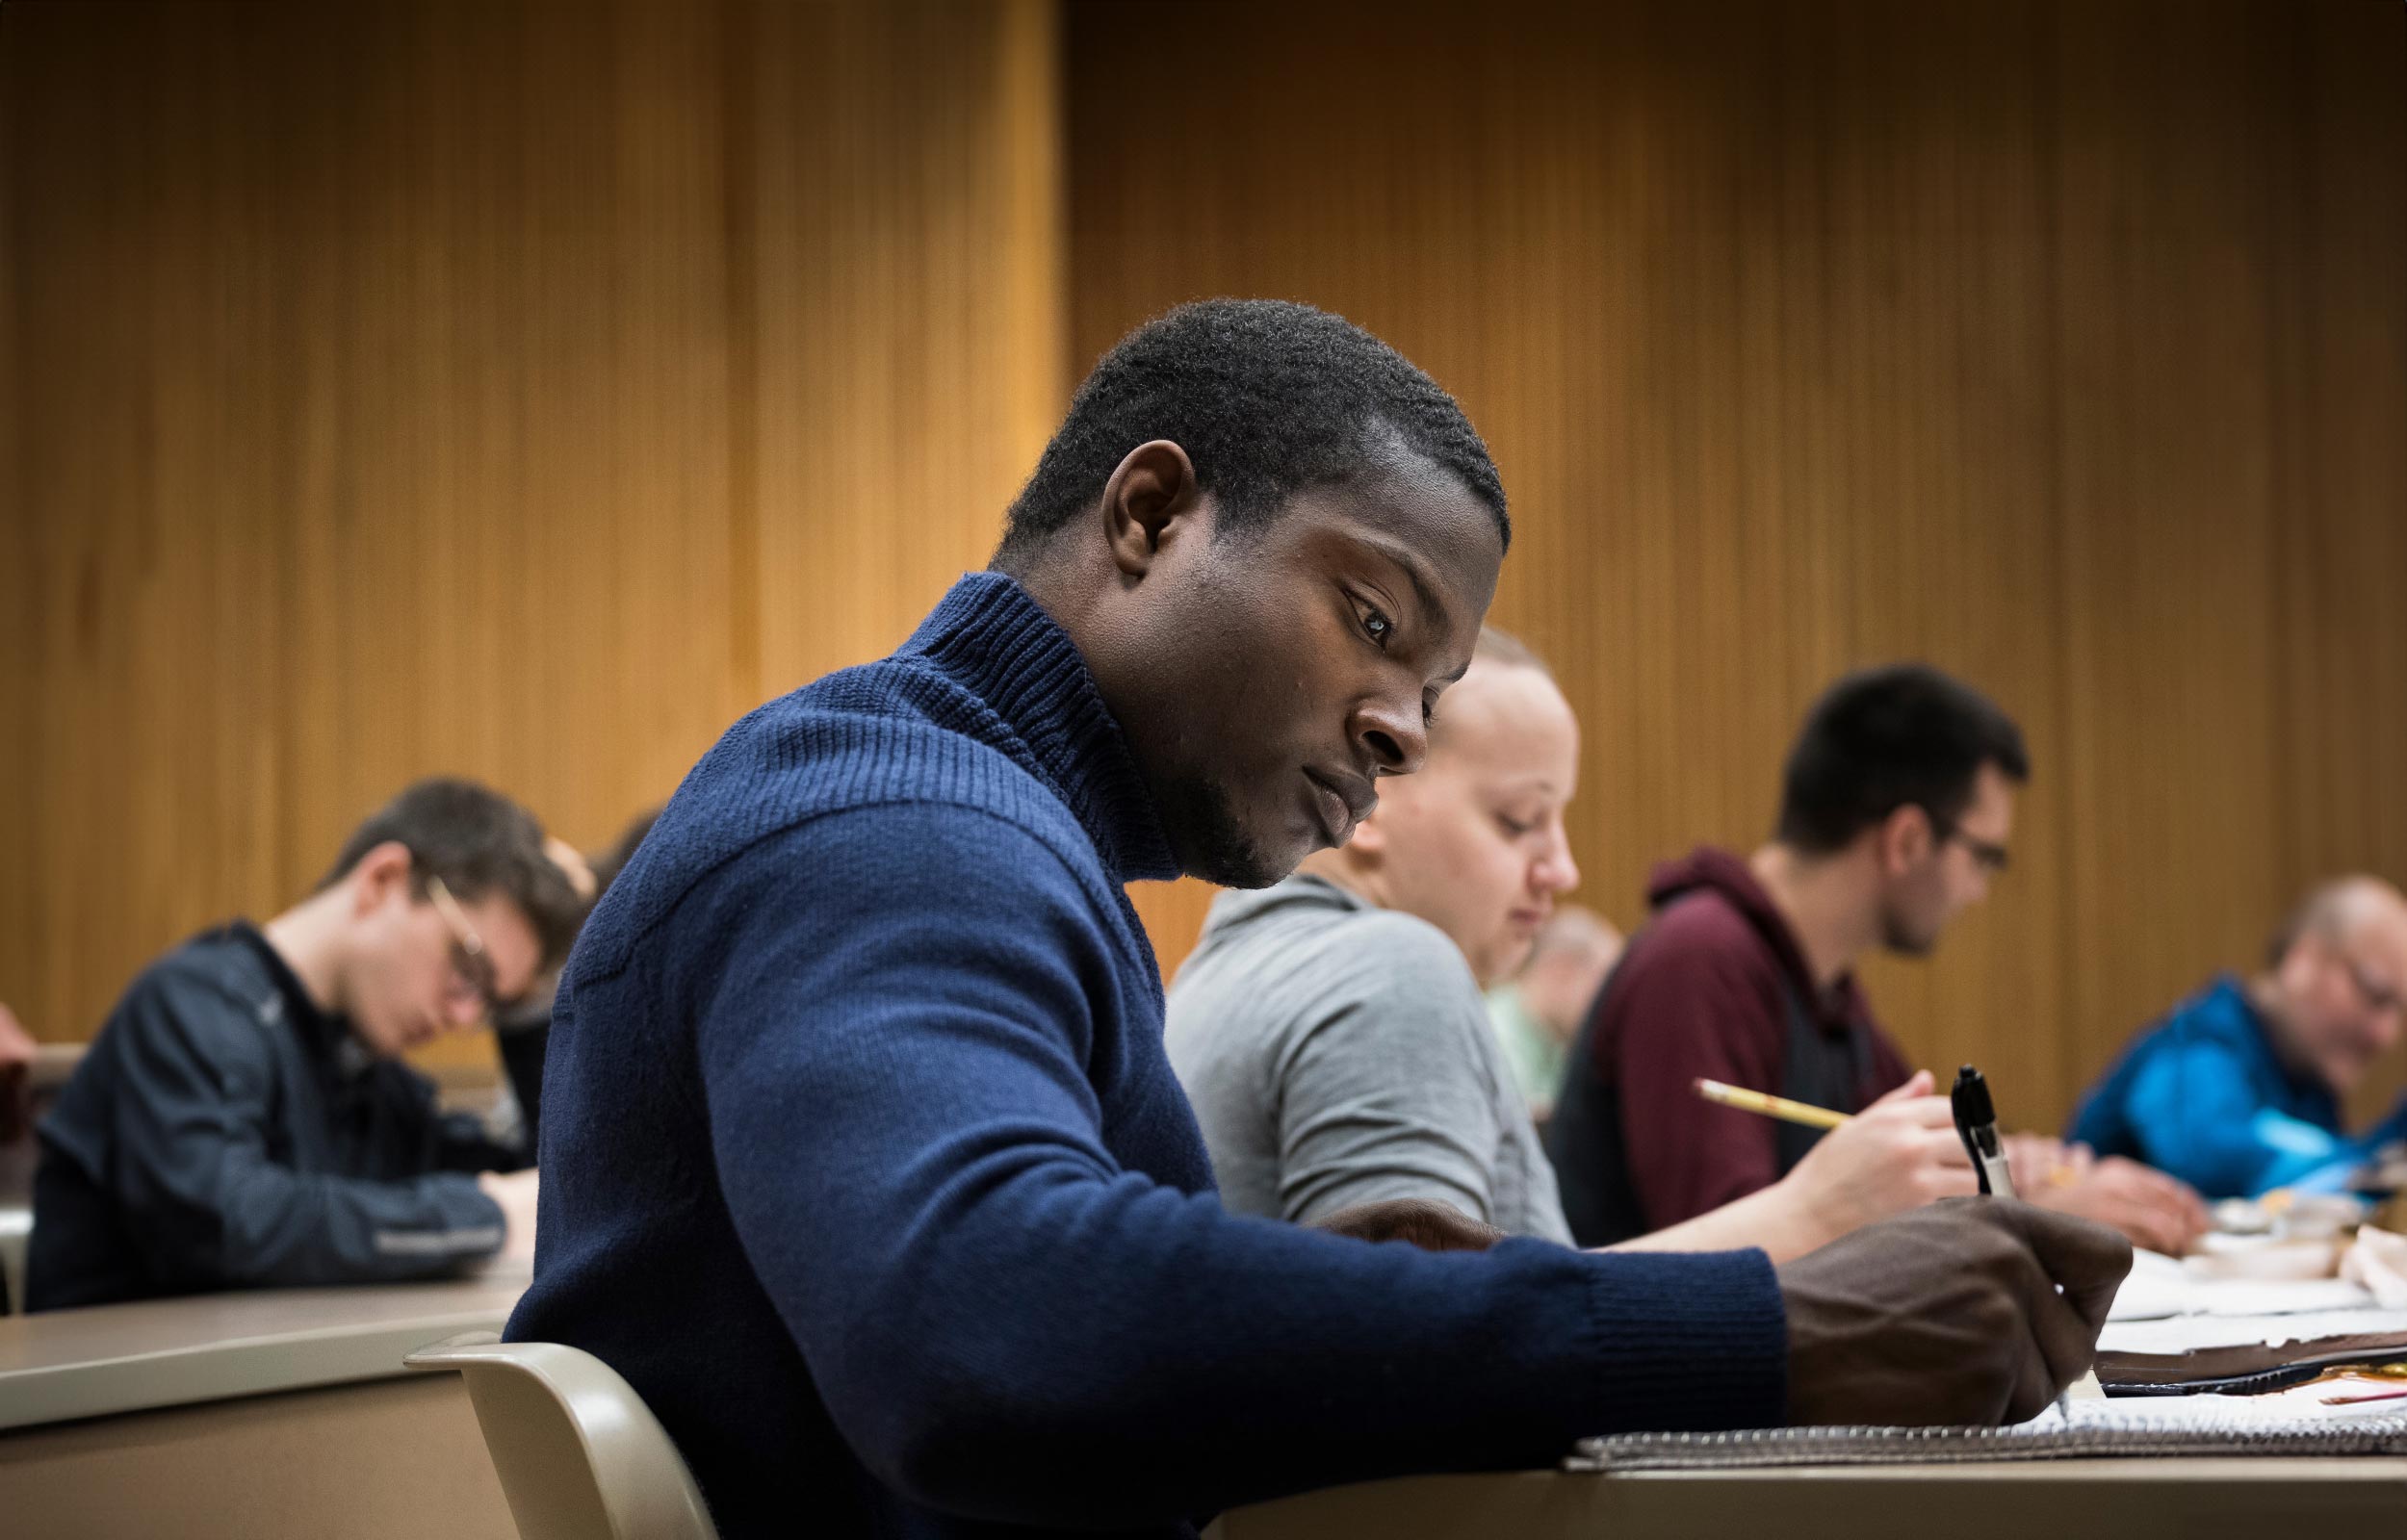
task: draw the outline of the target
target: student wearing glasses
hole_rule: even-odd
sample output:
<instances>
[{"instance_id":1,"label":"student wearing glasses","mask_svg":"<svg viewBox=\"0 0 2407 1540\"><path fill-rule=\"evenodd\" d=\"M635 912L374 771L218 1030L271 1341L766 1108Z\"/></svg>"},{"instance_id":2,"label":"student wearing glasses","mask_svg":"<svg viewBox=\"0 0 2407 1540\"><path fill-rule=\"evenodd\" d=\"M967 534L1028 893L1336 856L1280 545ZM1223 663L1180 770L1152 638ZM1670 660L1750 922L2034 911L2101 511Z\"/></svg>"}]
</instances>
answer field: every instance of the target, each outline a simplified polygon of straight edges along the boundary
<instances>
[{"instance_id":1,"label":"student wearing glasses","mask_svg":"<svg viewBox=\"0 0 2407 1540\"><path fill-rule=\"evenodd\" d=\"M1658 870L1648 892L1655 915L1629 944L1575 1044L1546 1139L1573 1236L1586 1246L1618 1244L1692 1219L1783 1180L1819 1140L1820 1132L1701 1102L1691 1088L1701 1077L1855 1114L1915 1078L1900 1048L1876 1021L1853 968L1871 951L1922 956L2006 866L2015 787L2029 776L2021 732L1992 701L1936 669L1909 663L1866 670L1841 680L1816 704L1789 756L1775 837L1746 858L1708 847ZM2022 1188L2032 1200L2111 1224L2142 1245L2178 1254L2205 1224L2203 1205L2181 1184L2124 1159L2097 1164L2044 1140L2019 1141L2022 1165L2046 1168Z\"/></svg>"},{"instance_id":2,"label":"student wearing glasses","mask_svg":"<svg viewBox=\"0 0 2407 1540\"><path fill-rule=\"evenodd\" d=\"M136 976L40 1128L26 1307L36 1311L240 1287L388 1281L433 1275L531 1239L532 1176L493 1176L529 1166L532 1152L488 1139L476 1117L438 1112L432 1084L400 1061L404 1052L488 1019L563 960L585 906L531 815L501 795L461 780L414 783L353 833L319 890L261 926L238 919L180 945Z\"/></svg>"},{"instance_id":3,"label":"student wearing glasses","mask_svg":"<svg viewBox=\"0 0 2407 1540\"><path fill-rule=\"evenodd\" d=\"M2379 1058L2396 1046L2407 1022L2407 901L2388 881L2361 876L2328 882L2307 896L2270 941L2265 968L2251 979L2220 977L2138 1036L2077 1111L2071 1135L2104 1153L2127 1155L2181 1176L2211 1197L2252 1196L2280 1186L2335 1188L2383 1145L2407 1137L2407 1099L2375 1128L2352 1139L2345 1131L2341 1102Z\"/></svg>"}]
</instances>

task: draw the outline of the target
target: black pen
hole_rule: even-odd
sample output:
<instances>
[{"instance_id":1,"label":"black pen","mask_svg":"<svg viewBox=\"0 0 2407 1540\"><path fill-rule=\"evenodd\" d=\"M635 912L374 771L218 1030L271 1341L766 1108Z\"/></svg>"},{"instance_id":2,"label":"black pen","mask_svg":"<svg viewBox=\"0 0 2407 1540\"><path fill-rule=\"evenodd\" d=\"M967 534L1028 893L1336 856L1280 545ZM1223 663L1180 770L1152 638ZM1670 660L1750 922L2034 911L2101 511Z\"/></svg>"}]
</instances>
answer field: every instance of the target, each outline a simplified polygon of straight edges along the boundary
<instances>
[{"instance_id":1,"label":"black pen","mask_svg":"<svg viewBox=\"0 0 2407 1540\"><path fill-rule=\"evenodd\" d=\"M1974 1065L1962 1065L1951 1091L1951 1107L1955 1127L1974 1166L1980 1190L1984 1194L2016 1198L2008 1163L1998 1129L1993 1102L1985 1079ZM2068 1426L2072 1420L2069 1386L2056 1398L2055 1409Z\"/></svg>"},{"instance_id":2,"label":"black pen","mask_svg":"<svg viewBox=\"0 0 2407 1540\"><path fill-rule=\"evenodd\" d=\"M1986 1082L1976 1066L1962 1065L1950 1094L1954 1125L1975 1167L1981 1193L2010 1198L2016 1196L2007 1161L1997 1127L1994 1107Z\"/></svg>"}]
</instances>

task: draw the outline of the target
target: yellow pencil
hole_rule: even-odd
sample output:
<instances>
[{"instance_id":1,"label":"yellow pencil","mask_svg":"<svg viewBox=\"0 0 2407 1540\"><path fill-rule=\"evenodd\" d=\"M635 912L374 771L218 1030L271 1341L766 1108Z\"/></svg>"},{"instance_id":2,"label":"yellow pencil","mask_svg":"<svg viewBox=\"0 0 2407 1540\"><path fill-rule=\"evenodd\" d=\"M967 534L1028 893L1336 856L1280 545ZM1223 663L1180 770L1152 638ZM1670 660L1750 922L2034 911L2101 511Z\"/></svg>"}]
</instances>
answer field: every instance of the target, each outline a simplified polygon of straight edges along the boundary
<instances>
[{"instance_id":1,"label":"yellow pencil","mask_svg":"<svg viewBox=\"0 0 2407 1540\"><path fill-rule=\"evenodd\" d=\"M1849 1120L1847 1115L1828 1109L1706 1079L1699 1078L1694 1082L1696 1092L1707 1101L1798 1124L1824 1129L1835 1128Z\"/></svg>"}]
</instances>

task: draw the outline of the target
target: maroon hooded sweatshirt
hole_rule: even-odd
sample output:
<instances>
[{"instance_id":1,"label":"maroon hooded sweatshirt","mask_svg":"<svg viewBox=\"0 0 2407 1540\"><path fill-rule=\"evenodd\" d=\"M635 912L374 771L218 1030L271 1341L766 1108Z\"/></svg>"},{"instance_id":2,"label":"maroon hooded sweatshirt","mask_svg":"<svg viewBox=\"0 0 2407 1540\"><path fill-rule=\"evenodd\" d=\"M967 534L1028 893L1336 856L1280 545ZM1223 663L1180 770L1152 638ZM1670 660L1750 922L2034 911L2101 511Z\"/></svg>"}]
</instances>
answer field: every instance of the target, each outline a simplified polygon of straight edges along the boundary
<instances>
[{"instance_id":1,"label":"maroon hooded sweatshirt","mask_svg":"<svg viewBox=\"0 0 2407 1540\"><path fill-rule=\"evenodd\" d=\"M1774 1183L1811 1147L1819 1132L1703 1102L1692 1087L1701 1077L1853 1113L1911 1077L1903 1053L1877 1024L1851 973L1825 990L1816 985L1795 934L1744 860L1719 849L1703 848L1658 868L1648 892L1654 917L1632 940L1595 1002L1574 1048L1546 1139L1572 1230L1582 1245L1608 1245L1686 1220Z\"/></svg>"}]
</instances>

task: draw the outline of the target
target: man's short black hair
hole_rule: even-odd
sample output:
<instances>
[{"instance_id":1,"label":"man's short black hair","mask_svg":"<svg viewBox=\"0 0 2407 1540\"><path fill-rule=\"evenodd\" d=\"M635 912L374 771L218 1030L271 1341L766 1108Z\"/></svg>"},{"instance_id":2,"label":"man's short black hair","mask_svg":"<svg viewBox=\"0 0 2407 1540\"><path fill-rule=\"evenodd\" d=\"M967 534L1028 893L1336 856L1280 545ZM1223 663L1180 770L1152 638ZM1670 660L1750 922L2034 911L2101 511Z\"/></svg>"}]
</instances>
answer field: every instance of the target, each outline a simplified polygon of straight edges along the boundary
<instances>
[{"instance_id":1,"label":"man's short black hair","mask_svg":"<svg viewBox=\"0 0 2407 1540\"><path fill-rule=\"evenodd\" d=\"M1786 763L1777 838L1809 856L1835 852L1903 806L1920 807L1941 828L1952 827L1971 804L1979 769L1988 763L2017 783L2029 780L2029 762L2019 728L1999 706L1973 688L1926 664L1907 663L1862 670L1838 680L1813 707Z\"/></svg>"},{"instance_id":2,"label":"man's short black hair","mask_svg":"<svg viewBox=\"0 0 2407 1540\"><path fill-rule=\"evenodd\" d=\"M1215 497L1222 530L1239 529L1268 518L1305 488L1346 483L1400 449L1452 472L1493 513L1502 540L1511 539L1505 494L1487 447L1452 397L1394 349L1343 319L1296 302L1219 298L1179 306L1135 329L1101 359L1078 390L1067 415L1015 502L994 566L1020 573L1050 535L1097 503L1112 473L1130 450L1153 439L1174 441L1187 452L1202 489Z\"/></svg>"},{"instance_id":3,"label":"man's short black hair","mask_svg":"<svg viewBox=\"0 0 2407 1540\"><path fill-rule=\"evenodd\" d=\"M437 876L456 898L469 903L497 892L513 902L529 919L542 949L540 973L563 963L588 907L545 849L544 830L531 812L501 794L467 779L432 778L412 783L353 830L320 886L322 890L344 879L373 848L393 841L407 847L412 859L411 890L423 897L427 876Z\"/></svg>"}]
</instances>

